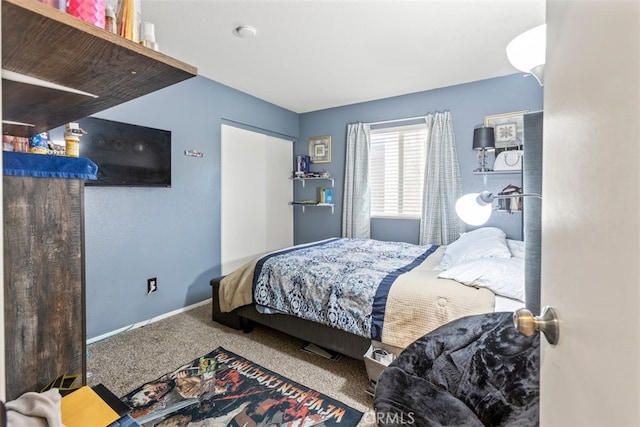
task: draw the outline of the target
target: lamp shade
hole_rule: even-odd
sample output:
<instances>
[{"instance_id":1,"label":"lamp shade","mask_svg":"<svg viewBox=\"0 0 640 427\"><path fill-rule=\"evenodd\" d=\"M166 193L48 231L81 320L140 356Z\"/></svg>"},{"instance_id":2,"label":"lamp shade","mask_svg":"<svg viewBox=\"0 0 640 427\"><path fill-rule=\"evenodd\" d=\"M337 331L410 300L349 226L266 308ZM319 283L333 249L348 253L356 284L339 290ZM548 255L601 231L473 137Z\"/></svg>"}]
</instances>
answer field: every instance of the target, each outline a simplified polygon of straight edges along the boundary
<instances>
[{"instance_id":1,"label":"lamp shade","mask_svg":"<svg viewBox=\"0 0 640 427\"><path fill-rule=\"evenodd\" d=\"M541 85L543 85L544 66L546 61L546 24L542 24L527 31L514 38L506 47L507 56L511 64L517 69L523 72L533 74Z\"/></svg>"},{"instance_id":2,"label":"lamp shade","mask_svg":"<svg viewBox=\"0 0 640 427\"><path fill-rule=\"evenodd\" d=\"M473 149L483 149L494 148L495 146L494 127L482 127L474 129L473 144Z\"/></svg>"},{"instance_id":3,"label":"lamp shade","mask_svg":"<svg viewBox=\"0 0 640 427\"><path fill-rule=\"evenodd\" d=\"M486 203L481 198L481 193L471 193L463 196L458 199L455 205L455 209L458 216L461 220L470 225L477 226L485 224L490 218L492 211L492 207L491 203Z\"/></svg>"}]
</instances>

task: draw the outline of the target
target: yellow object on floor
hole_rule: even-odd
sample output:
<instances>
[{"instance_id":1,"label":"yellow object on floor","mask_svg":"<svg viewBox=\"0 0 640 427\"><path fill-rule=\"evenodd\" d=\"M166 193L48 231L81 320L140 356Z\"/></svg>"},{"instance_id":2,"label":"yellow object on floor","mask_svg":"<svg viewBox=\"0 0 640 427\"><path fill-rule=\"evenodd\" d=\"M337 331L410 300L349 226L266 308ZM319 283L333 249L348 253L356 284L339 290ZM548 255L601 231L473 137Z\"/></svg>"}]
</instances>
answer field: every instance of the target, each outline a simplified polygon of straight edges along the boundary
<instances>
[{"instance_id":1,"label":"yellow object on floor","mask_svg":"<svg viewBox=\"0 0 640 427\"><path fill-rule=\"evenodd\" d=\"M61 401L62 422L67 427L105 427L120 419L123 416L117 413L106 401L89 386L83 386L77 390L63 397Z\"/></svg>"}]
</instances>

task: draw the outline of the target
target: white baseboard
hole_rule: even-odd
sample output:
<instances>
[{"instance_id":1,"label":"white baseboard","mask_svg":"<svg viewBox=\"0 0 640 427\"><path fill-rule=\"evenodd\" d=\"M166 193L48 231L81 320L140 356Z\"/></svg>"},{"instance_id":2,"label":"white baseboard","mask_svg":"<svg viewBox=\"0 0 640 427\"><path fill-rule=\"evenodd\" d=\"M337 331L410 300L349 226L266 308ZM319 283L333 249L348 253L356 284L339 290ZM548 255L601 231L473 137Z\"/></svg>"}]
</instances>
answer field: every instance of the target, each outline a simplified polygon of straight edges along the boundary
<instances>
[{"instance_id":1,"label":"white baseboard","mask_svg":"<svg viewBox=\"0 0 640 427\"><path fill-rule=\"evenodd\" d=\"M140 322L109 332L93 338L87 339L87 345L103 340L123 332L145 326L155 322L192 309L202 305L209 304L212 302L212 298L201 301L197 303L178 309L172 311L152 318L145 321Z\"/></svg>"}]
</instances>

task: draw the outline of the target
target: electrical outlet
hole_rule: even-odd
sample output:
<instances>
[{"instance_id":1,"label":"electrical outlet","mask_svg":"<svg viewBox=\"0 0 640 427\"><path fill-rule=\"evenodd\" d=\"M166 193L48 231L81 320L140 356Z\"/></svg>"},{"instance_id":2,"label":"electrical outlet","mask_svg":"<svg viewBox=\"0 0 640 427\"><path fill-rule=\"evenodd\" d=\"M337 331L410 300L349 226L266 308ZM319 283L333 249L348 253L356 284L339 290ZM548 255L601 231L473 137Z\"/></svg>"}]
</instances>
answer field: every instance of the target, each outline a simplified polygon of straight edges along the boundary
<instances>
[{"instance_id":1,"label":"electrical outlet","mask_svg":"<svg viewBox=\"0 0 640 427\"><path fill-rule=\"evenodd\" d=\"M147 281L147 293L148 295L152 293L153 292L157 291L157 278L153 277L155 278L149 278Z\"/></svg>"}]
</instances>

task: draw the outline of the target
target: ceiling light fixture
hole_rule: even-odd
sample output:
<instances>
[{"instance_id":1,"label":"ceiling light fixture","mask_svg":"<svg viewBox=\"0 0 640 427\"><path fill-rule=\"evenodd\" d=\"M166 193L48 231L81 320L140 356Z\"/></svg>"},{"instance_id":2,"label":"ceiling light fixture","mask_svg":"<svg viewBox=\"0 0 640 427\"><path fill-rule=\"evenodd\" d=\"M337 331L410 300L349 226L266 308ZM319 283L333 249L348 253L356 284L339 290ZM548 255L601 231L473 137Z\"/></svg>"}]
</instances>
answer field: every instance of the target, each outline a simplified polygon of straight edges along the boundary
<instances>
[{"instance_id":1,"label":"ceiling light fixture","mask_svg":"<svg viewBox=\"0 0 640 427\"><path fill-rule=\"evenodd\" d=\"M511 64L518 70L534 75L542 87L544 84L544 70L546 59L546 24L542 24L527 31L514 38L506 47L507 56Z\"/></svg>"},{"instance_id":2,"label":"ceiling light fixture","mask_svg":"<svg viewBox=\"0 0 640 427\"><path fill-rule=\"evenodd\" d=\"M251 26L247 25L241 25L237 27L233 30L233 34L241 38L250 38L255 37L255 36L257 32L255 28Z\"/></svg>"}]
</instances>

